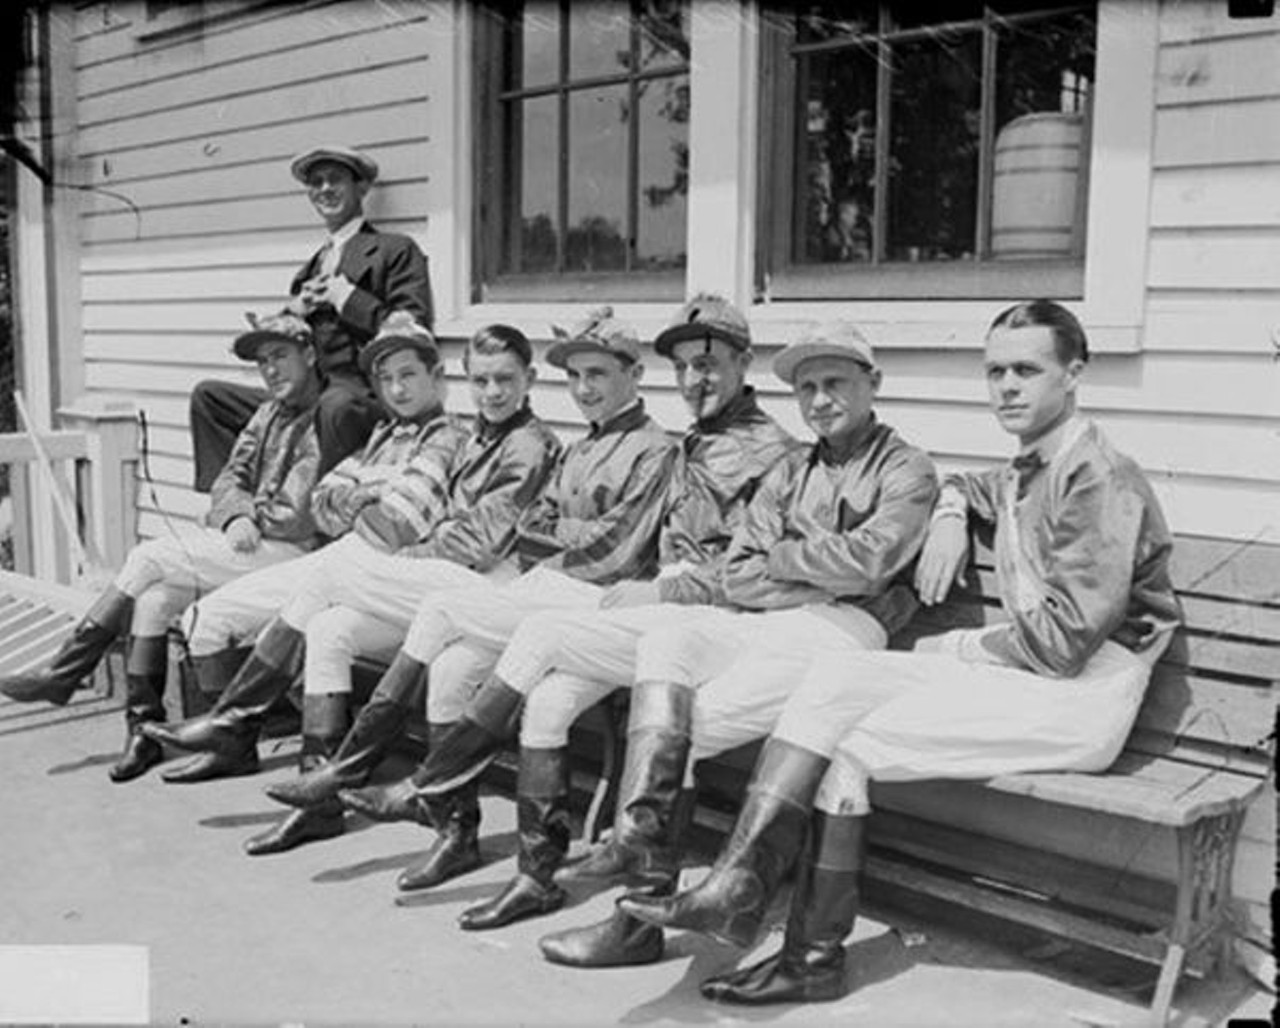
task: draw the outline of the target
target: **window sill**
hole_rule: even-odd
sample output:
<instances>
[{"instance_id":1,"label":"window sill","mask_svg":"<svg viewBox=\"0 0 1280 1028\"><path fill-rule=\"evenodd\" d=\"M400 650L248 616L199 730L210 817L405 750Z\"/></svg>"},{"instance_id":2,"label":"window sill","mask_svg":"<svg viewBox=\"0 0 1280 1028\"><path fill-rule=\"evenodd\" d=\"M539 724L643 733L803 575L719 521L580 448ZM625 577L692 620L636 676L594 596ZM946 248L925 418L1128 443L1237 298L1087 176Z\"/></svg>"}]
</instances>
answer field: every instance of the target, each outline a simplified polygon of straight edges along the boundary
<instances>
[{"instance_id":1,"label":"window sill","mask_svg":"<svg viewBox=\"0 0 1280 1028\"><path fill-rule=\"evenodd\" d=\"M480 303L533 303L542 302L607 303L645 301L682 301L685 293L685 270L679 269L669 272L611 272L568 275L528 275L500 277L480 286L480 295L474 299Z\"/></svg>"},{"instance_id":2,"label":"window sill","mask_svg":"<svg viewBox=\"0 0 1280 1028\"><path fill-rule=\"evenodd\" d=\"M1044 297L1062 300L1077 300L1084 296L1084 270L1082 261L1062 260L1025 260L1014 262L974 262L888 263L875 266L863 264L832 264L794 265L773 274L768 286L768 299L841 299L854 300L935 299L951 300Z\"/></svg>"}]
</instances>

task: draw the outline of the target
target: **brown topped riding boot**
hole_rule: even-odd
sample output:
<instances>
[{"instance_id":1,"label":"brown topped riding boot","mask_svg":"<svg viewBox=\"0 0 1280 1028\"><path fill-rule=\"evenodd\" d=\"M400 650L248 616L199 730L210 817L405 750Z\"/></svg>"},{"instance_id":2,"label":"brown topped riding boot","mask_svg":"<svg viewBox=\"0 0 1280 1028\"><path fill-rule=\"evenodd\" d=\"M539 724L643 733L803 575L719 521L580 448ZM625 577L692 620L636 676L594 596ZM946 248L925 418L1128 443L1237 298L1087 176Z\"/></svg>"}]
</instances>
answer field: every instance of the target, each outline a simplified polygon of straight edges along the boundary
<instances>
[{"instance_id":1,"label":"brown topped riding boot","mask_svg":"<svg viewBox=\"0 0 1280 1028\"><path fill-rule=\"evenodd\" d=\"M361 787L400 735L404 726L414 712L423 709L427 678L427 667L400 651L380 680L369 700L361 709L354 723L330 759L319 764L292 780L268 786L265 791L270 798L288 806L304 809L325 805L336 798L340 789Z\"/></svg>"},{"instance_id":2,"label":"brown topped riding boot","mask_svg":"<svg viewBox=\"0 0 1280 1028\"><path fill-rule=\"evenodd\" d=\"M350 720L349 694L303 694L302 746L299 761L300 770L305 774L320 765L336 751L346 734ZM255 856L288 851L307 842L336 837L344 832L344 811L334 798L327 803L288 814L270 829L245 841L244 848L248 855Z\"/></svg>"},{"instance_id":3,"label":"brown topped riding boot","mask_svg":"<svg viewBox=\"0 0 1280 1028\"><path fill-rule=\"evenodd\" d=\"M285 694L300 670L305 648L305 635L277 617L263 631L250 655L209 713L172 725L149 723L141 727L143 734L161 743L205 755L173 771L162 774L163 780L173 783L187 783L256 772L258 768L257 742L266 713L275 701Z\"/></svg>"},{"instance_id":4,"label":"brown topped riding boot","mask_svg":"<svg viewBox=\"0 0 1280 1028\"><path fill-rule=\"evenodd\" d=\"M658 883L669 881L678 872L679 854L673 830L676 820L676 809L688 763L694 690L669 682L639 682L632 692L624 766L612 836L580 861L564 868L558 876L559 882L624 880Z\"/></svg>"},{"instance_id":5,"label":"brown topped riding boot","mask_svg":"<svg viewBox=\"0 0 1280 1028\"><path fill-rule=\"evenodd\" d=\"M163 699L168 667L167 636L131 637L126 662L126 715L127 735L123 753L107 773L113 782L122 783L135 779L164 760L160 744L140 734L142 723L163 721L165 714Z\"/></svg>"},{"instance_id":6,"label":"brown topped riding boot","mask_svg":"<svg viewBox=\"0 0 1280 1028\"><path fill-rule=\"evenodd\" d=\"M707 999L739 1004L760 1005L777 1003L824 1002L840 999L846 994L844 941L852 931L859 903L858 879L864 861L866 816L840 816L814 811L807 858L803 861L797 878L782 948L774 955L744 969L707 979L699 989Z\"/></svg>"},{"instance_id":7,"label":"brown topped riding boot","mask_svg":"<svg viewBox=\"0 0 1280 1028\"><path fill-rule=\"evenodd\" d=\"M493 899L465 910L458 920L463 930L486 930L499 928L521 919L553 912L563 906L567 895L554 882L554 874L567 852L571 828L568 804L567 748L535 749L521 747L517 794L517 817L520 846L517 875Z\"/></svg>"},{"instance_id":8,"label":"brown topped riding boot","mask_svg":"<svg viewBox=\"0 0 1280 1028\"><path fill-rule=\"evenodd\" d=\"M772 737L766 741L733 832L705 880L696 887L668 898L634 894L620 898L617 905L623 912L658 926L690 929L739 946L752 944L784 875L798 856L807 832L810 809L819 784L829 764L829 758Z\"/></svg>"},{"instance_id":9,"label":"brown topped riding boot","mask_svg":"<svg viewBox=\"0 0 1280 1028\"><path fill-rule=\"evenodd\" d=\"M97 599L58 650L48 667L41 670L8 676L0 680L0 693L17 702L45 702L64 707L86 677L91 674L116 638L128 630L132 616L134 599L111 584Z\"/></svg>"},{"instance_id":10,"label":"brown topped riding boot","mask_svg":"<svg viewBox=\"0 0 1280 1028\"><path fill-rule=\"evenodd\" d=\"M431 823L422 801L431 796L445 794L478 777L497 755L503 743L515 734L525 697L496 676L491 676L473 697L464 716L428 755L410 776L392 785L340 790L339 798L343 805L376 821L411 821Z\"/></svg>"}]
</instances>

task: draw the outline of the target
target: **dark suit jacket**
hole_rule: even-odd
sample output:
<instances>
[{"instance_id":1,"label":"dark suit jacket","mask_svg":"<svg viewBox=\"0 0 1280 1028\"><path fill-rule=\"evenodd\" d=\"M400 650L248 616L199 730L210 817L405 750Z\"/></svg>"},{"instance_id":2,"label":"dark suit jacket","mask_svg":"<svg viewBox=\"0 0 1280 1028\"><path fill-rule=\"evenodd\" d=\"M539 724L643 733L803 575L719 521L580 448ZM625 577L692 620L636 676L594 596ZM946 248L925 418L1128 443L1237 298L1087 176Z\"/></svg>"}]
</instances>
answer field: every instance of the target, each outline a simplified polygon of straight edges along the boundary
<instances>
[{"instance_id":1,"label":"dark suit jacket","mask_svg":"<svg viewBox=\"0 0 1280 1028\"><path fill-rule=\"evenodd\" d=\"M383 317L394 310L408 310L429 328L433 324L433 306L426 258L413 240L405 235L379 231L366 221L344 247L338 268L354 285L355 289L340 312L325 306L308 317L317 341L321 367L329 373L339 370L360 375L356 362L359 351L374 335ZM291 295L298 295L304 282L318 274L320 255L317 251L294 277L290 289Z\"/></svg>"}]
</instances>

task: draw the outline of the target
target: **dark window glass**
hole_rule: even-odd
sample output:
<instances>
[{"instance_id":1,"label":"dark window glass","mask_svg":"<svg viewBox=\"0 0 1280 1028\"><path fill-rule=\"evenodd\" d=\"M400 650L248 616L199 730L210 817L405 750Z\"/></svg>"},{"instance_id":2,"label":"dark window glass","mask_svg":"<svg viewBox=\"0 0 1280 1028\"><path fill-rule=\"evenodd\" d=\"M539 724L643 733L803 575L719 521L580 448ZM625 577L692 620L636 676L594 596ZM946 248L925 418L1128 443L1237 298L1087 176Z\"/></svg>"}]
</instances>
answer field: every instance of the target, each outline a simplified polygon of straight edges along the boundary
<instances>
[{"instance_id":1,"label":"dark window glass","mask_svg":"<svg viewBox=\"0 0 1280 1028\"><path fill-rule=\"evenodd\" d=\"M561 276L677 270L685 266L688 175L689 57L689 2L544 2L500 5L486 9L477 64L482 177L477 236L481 243L478 264L482 283L525 276Z\"/></svg>"}]
</instances>

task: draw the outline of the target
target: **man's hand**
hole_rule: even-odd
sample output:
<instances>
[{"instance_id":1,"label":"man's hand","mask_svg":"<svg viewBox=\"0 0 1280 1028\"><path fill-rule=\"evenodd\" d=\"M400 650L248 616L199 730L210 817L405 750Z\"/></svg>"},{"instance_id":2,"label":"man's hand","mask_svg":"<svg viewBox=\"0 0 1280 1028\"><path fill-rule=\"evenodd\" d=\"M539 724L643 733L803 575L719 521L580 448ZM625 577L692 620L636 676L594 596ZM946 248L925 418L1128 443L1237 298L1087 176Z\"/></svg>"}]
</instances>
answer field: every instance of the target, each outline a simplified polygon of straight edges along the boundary
<instances>
[{"instance_id":1,"label":"man's hand","mask_svg":"<svg viewBox=\"0 0 1280 1028\"><path fill-rule=\"evenodd\" d=\"M935 519L931 525L919 558L915 578L915 587L922 603L930 607L944 600L952 587L962 574L967 562L969 544L967 520L962 517L949 516Z\"/></svg>"},{"instance_id":2,"label":"man's hand","mask_svg":"<svg viewBox=\"0 0 1280 1028\"><path fill-rule=\"evenodd\" d=\"M660 603L661 599L657 581L622 581L608 588L603 595L600 604L601 608L612 608L648 605Z\"/></svg>"},{"instance_id":3,"label":"man's hand","mask_svg":"<svg viewBox=\"0 0 1280 1028\"><path fill-rule=\"evenodd\" d=\"M246 553L254 552L259 546L261 539L261 532L255 523L247 517L237 517L224 527L224 533L232 549L237 552Z\"/></svg>"},{"instance_id":4,"label":"man's hand","mask_svg":"<svg viewBox=\"0 0 1280 1028\"><path fill-rule=\"evenodd\" d=\"M322 306L330 306L335 310L340 312L354 289L354 285L342 273L329 276L320 276L306 281L302 284L299 297L306 313L310 313Z\"/></svg>"}]
</instances>

